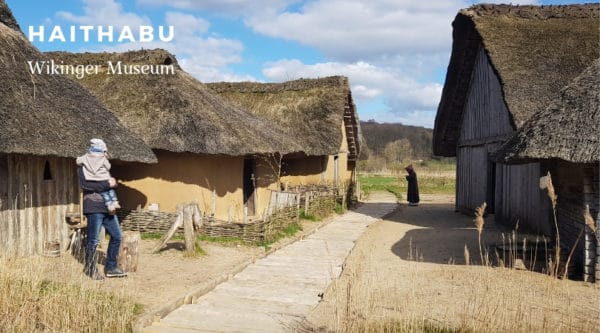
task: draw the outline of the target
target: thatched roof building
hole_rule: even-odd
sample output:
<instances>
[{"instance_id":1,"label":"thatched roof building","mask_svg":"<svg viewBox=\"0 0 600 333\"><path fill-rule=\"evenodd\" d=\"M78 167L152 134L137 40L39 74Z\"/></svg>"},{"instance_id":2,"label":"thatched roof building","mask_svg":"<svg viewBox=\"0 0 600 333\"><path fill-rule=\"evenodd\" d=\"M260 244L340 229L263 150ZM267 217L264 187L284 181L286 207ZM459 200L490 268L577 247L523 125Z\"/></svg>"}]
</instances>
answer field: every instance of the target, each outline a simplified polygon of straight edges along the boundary
<instances>
[{"instance_id":1,"label":"thatched roof building","mask_svg":"<svg viewBox=\"0 0 600 333\"><path fill-rule=\"evenodd\" d=\"M101 65L98 75L88 75L77 81L86 87L109 107L126 126L140 136L151 148L175 152L186 152L202 154L218 154L234 156L241 156L249 154L278 152L294 145L285 134L257 117L224 100L179 67L175 56L161 49L116 53L85 53L77 54L61 52L46 53L50 57L66 64ZM109 61L115 66L120 62L125 65L142 66L173 66L174 74L107 74Z\"/></svg>"},{"instance_id":2,"label":"thatched roof building","mask_svg":"<svg viewBox=\"0 0 600 333\"><path fill-rule=\"evenodd\" d=\"M0 0L0 254L8 256L20 256L38 254L57 255L70 244L72 231L65 221L68 216L82 222L83 216L74 217L81 211L75 157L84 153L88 147L90 138L99 137L106 141L112 157L123 161L156 162L156 157L149 147L121 124L117 119L99 100L78 84L61 75L42 73L32 73L28 63L48 61L47 57L30 44L22 32L4 0Z\"/></svg>"},{"instance_id":3,"label":"thatched roof building","mask_svg":"<svg viewBox=\"0 0 600 333\"><path fill-rule=\"evenodd\" d=\"M591 163L600 161L600 58L585 70L560 92L557 98L545 109L535 114L499 151L498 158L502 161L523 161L555 158L576 163Z\"/></svg>"},{"instance_id":4,"label":"thatched roof building","mask_svg":"<svg viewBox=\"0 0 600 333\"><path fill-rule=\"evenodd\" d=\"M106 141L113 157L125 161L155 162L156 158L152 152L142 141L121 125L115 116L96 98L78 84L60 75L40 74L32 74L26 61L40 61L47 60L46 56L38 51L25 37L5 2L0 0L0 153L10 153L67 157L75 157L82 154L88 146L91 137L99 137Z\"/></svg>"},{"instance_id":5,"label":"thatched roof building","mask_svg":"<svg viewBox=\"0 0 600 333\"><path fill-rule=\"evenodd\" d=\"M309 156L320 155L333 155L339 152L343 135L341 125L344 124L348 145L348 160L354 160L358 156L359 148L359 126L356 113L356 109L352 99L349 83L347 77L337 76L316 79L301 79L280 83L232 82L209 83L208 87L242 107L265 119L279 125L288 135L291 140L299 144L301 149L296 152L302 152Z\"/></svg>"},{"instance_id":6,"label":"thatched roof building","mask_svg":"<svg viewBox=\"0 0 600 333\"><path fill-rule=\"evenodd\" d=\"M598 56L599 44L599 32L600 4L588 4L560 6L525 6L491 5L484 4L474 6L460 11L453 22L453 48L441 100L436 118L433 140L434 154L444 156L455 156L461 123L470 86L472 72L476 62L480 45L482 45L500 81L505 102L514 128L519 128L534 114L544 109L566 84L572 80Z\"/></svg>"}]
</instances>

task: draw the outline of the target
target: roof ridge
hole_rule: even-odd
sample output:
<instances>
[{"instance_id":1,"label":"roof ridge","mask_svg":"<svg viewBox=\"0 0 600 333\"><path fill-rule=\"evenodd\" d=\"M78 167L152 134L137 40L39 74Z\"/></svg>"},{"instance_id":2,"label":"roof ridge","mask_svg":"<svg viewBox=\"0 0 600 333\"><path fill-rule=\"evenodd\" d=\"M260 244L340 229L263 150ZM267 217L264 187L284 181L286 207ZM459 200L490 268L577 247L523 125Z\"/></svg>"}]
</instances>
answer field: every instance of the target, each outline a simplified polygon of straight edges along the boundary
<instances>
[{"instance_id":1,"label":"roof ridge","mask_svg":"<svg viewBox=\"0 0 600 333\"><path fill-rule=\"evenodd\" d=\"M460 10L460 14L470 17L480 17L499 16L503 15L517 18L530 19L538 19L542 20L554 18L568 18L566 17L580 18L593 17L600 18L600 3L587 3L583 4L561 5L543 5L539 6L531 5L486 4L479 4Z\"/></svg>"}]
</instances>

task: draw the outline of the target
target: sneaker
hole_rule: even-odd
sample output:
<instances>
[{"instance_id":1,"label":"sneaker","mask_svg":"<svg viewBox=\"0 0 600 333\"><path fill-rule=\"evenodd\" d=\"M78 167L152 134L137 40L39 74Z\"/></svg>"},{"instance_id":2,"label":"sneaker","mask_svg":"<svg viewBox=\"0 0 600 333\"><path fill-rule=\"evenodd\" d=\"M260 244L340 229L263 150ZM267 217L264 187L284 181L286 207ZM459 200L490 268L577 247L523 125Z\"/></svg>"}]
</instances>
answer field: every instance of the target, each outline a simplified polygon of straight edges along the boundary
<instances>
[{"instance_id":1,"label":"sneaker","mask_svg":"<svg viewBox=\"0 0 600 333\"><path fill-rule=\"evenodd\" d=\"M127 272L124 271L118 268L114 268L105 271L105 274L107 278L118 277L123 277L127 276Z\"/></svg>"}]
</instances>

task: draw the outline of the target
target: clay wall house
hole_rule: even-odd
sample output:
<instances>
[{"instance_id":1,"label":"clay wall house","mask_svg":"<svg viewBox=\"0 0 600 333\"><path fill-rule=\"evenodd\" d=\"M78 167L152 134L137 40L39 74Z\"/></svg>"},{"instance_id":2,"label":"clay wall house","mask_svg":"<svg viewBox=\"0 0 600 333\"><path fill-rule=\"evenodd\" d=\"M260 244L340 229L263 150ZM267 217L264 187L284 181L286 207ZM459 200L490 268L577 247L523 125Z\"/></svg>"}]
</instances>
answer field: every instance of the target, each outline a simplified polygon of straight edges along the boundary
<instances>
[{"instance_id":1,"label":"clay wall house","mask_svg":"<svg viewBox=\"0 0 600 333\"><path fill-rule=\"evenodd\" d=\"M65 250L69 243L69 228L66 222L67 212L79 213L79 193L75 157L84 154L91 138L97 137L105 140L114 158L124 161L155 162L155 157L152 152L142 141L121 125L115 116L104 107L102 103L81 86L66 78L58 75L32 75L26 65L26 61L47 59L25 37L5 2L0 0L0 255L21 256L45 253L49 243L58 245L59 250Z\"/></svg>"},{"instance_id":2,"label":"clay wall house","mask_svg":"<svg viewBox=\"0 0 600 333\"><path fill-rule=\"evenodd\" d=\"M146 144L152 148L158 159L158 163L154 165L142 165L123 164L114 166L114 173L123 183L118 192L125 209L147 208L152 204L158 204L160 211L174 212L179 204L197 202L202 213L227 221L241 221L249 217L260 217L268 206L271 192L277 189L277 177L273 163L275 154L295 146L283 132L256 116L247 112L225 100L180 68L174 55L160 49L114 53L87 53L77 54L61 52L47 53L50 58L70 64L102 65L99 75L87 75L81 79L75 79L103 101L126 127L141 137ZM120 62L125 65L173 66L173 74L114 75L105 73L109 69L106 65L109 61L114 64Z\"/></svg>"},{"instance_id":3,"label":"clay wall house","mask_svg":"<svg viewBox=\"0 0 600 333\"><path fill-rule=\"evenodd\" d=\"M239 106L280 127L292 142L297 143L300 147L291 153L282 155L281 183L283 187L291 187L307 185L325 185L348 188L356 179L356 162L360 146L360 126L347 77L333 76L316 79L302 79L280 83L232 82L209 83L208 87Z\"/></svg>"}]
</instances>

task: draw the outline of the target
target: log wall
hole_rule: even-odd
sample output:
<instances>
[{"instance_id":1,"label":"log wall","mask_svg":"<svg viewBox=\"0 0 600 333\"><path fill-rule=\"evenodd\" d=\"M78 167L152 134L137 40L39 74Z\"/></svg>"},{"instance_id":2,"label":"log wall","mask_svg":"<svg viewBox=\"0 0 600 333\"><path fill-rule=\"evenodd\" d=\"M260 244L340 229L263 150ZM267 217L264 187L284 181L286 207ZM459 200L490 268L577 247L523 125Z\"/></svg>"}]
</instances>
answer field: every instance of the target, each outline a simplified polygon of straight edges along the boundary
<instances>
[{"instance_id":1,"label":"log wall","mask_svg":"<svg viewBox=\"0 0 600 333\"><path fill-rule=\"evenodd\" d=\"M65 222L65 216L68 211L77 212L79 208L78 187L75 160L68 158L44 157L14 154L0 154L0 253L9 256L24 256L36 254L44 254L44 246L47 242L58 241L63 251L68 245L69 228Z\"/></svg>"}]
</instances>

